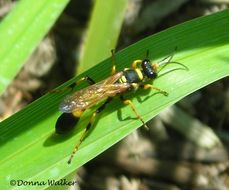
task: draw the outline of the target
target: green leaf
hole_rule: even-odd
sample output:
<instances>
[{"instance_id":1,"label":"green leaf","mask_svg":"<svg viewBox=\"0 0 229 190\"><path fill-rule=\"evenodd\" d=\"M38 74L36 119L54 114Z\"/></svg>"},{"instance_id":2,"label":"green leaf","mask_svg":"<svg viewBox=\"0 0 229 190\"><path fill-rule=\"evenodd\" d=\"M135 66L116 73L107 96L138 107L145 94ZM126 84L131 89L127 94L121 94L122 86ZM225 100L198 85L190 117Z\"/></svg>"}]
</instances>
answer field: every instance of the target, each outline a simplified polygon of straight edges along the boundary
<instances>
[{"instance_id":1,"label":"green leaf","mask_svg":"<svg viewBox=\"0 0 229 190\"><path fill-rule=\"evenodd\" d=\"M80 64L78 70L77 68L79 74L95 65L99 62L110 56L110 51L115 48L120 31L123 22L125 10L127 5L128 1L124 0L108 0L110 1L97 0L95 3L94 10L93 10L86 39L84 46L82 55L80 59Z\"/></svg>"},{"instance_id":2,"label":"green leaf","mask_svg":"<svg viewBox=\"0 0 229 190\"><path fill-rule=\"evenodd\" d=\"M76 155L71 165L66 164L69 156L89 118L91 114L90 110L83 116L80 123L71 134L63 136L54 135L54 128L56 120L60 114L58 111L58 105L62 99L68 92L55 94L47 94L0 124L0 150L1 154L0 163L0 169L1 189L8 189L13 188L10 184L10 180L45 181L49 179L60 179L73 171L100 153L105 150L137 128L141 126L141 122L137 120L129 107L124 106L117 100L113 101L101 115L100 119L95 124L89 135L83 143ZM133 96L140 97L142 102L133 97L133 102L145 121L147 121L156 115L162 110L178 101L185 96L213 82L229 75L229 59L228 55L229 47L229 23L228 19L229 15L229 10L209 16L199 18L182 24L146 38L136 43L117 53L116 57L117 65L117 69L121 70L126 67L130 67L133 60L145 58L146 50L150 51L149 59L154 60L160 60L173 52L176 46L178 49L173 59L189 67L189 71L183 70L175 70L163 75L154 81L154 85L168 92L170 96L166 97L153 91L147 93L141 92L133 94ZM99 64L76 78L77 79L83 76L88 75L98 81L109 76L111 67L111 59L107 59ZM170 64L165 68L163 72L177 68L177 65ZM17 189L31 189L31 186L13 186ZM33 188L41 189L47 187L47 184L43 186L33 186ZM76 79L73 79L62 86L68 85ZM121 109L121 114L116 113Z\"/></svg>"},{"instance_id":3,"label":"green leaf","mask_svg":"<svg viewBox=\"0 0 229 190\"><path fill-rule=\"evenodd\" d=\"M2 92L15 76L26 60L56 20L69 1L70 0L48 0L40 0L32 3L30 0L22 0L17 3L15 8L10 12L2 22L0 26L0 61L1 59L0 68L0 92Z\"/></svg>"}]
</instances>

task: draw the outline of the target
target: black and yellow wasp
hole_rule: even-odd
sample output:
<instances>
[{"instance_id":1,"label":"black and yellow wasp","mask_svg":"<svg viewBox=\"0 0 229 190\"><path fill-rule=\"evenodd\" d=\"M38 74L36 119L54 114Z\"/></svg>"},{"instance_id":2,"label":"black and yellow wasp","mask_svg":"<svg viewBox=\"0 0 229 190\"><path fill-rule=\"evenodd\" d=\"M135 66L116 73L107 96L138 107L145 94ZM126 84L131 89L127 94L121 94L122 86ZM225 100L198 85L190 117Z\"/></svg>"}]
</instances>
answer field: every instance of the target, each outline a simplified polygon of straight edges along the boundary
<instances>
[{"instance_id":1,"label":"black and yellow wasp","mask_svg":"<svg viewBox=\"0 0 229 190\"><path fill-rule=\"evenodd\" d=\"M128 91L134 91L140 88L145 89L153 89L161 93L167 97L168 93L150 84L145 83L151 79L156 79L160 70L169 63L174 63L181 64L177 62L171 61L174 54L165 58L161 61L157 63L153 63L147 58L143 60L137 60L133 61L131 68L127 68L120 72L116 72L116 68L114 56L114 52L112 49L112 64L113 62L112 71L112 75L106 79L101 81L96 84L94 80L87 76L82 78L68 87L73 88L77 85L83 81L87 81L91 85L87 87L73 93L65 97L61 103L59 108L62 114L58 119L56 123L56 133L61 134L66 133L74 127L83 113L86 109L90 108L100 102L103 102L96 110L92 115L88 124L81 135L79 142L76 145L68 161L69 165L80 145L83 141L92 125L95 119L96 115L103 111L107 104L111 101L114 96L119 96L123 103L130 106L138 119L139 119L145 127L146 125L139 113L137 111L132 101L123 97L123 94ZM147 51L146 57L148 57L149 51Z\"/></svg>"}]
</instances>

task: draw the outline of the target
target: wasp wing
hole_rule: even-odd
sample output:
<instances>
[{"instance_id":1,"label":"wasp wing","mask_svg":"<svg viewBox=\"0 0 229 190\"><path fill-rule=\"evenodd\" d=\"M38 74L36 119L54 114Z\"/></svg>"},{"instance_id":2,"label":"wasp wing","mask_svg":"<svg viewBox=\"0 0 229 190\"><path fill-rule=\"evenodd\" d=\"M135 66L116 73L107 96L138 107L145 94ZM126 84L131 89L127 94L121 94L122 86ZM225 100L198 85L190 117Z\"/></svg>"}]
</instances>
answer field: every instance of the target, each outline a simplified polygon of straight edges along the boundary
<instances>
[{"instance_id":1,"label":"wasp wing","mask_svg":"<svg viewBox=\"0 0 229 190\"><path fill-rule=\"evenodd\" d=\"M89 108L99 102L107 98L107 97L111 97L114 96L119 93L125 92L131 86L127 83L115 83L123 74L123 72L119 72L100 82L75 92L73 94L66 96L64 100L62 102L59 107L61 112L68 113L79 110L83 110Z\"/></svg>"}]
</instances>

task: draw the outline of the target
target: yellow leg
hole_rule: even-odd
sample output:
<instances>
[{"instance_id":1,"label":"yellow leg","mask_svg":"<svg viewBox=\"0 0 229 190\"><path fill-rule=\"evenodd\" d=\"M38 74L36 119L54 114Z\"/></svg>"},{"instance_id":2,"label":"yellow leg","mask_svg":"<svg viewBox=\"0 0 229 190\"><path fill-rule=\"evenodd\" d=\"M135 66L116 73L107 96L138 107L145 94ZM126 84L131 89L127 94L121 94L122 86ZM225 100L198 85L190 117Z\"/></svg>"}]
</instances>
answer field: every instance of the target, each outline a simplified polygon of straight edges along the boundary
<instances>
[{"instance_id":1,"label":"yellow leg","mask_svg":"<svg viewBox=\"0 0 229 190\"><path fill-rule=\"evenodd\" d=\"M81 82L86 81L87 81L89 85L95 84L95 81L89 77L87 76L85 77L83 77L77 81L66 87L61 89L55 90L51 90L50 93L57 93L66 91L70 89L71 90L76 86L80 84Z\"/></svg>"},{"instance_id":2,"label":"yellow leg","mask_svg":"<svg viewBox=\"0 0 229 190\"><path fill-rule=\"evenodd\" d=\"M88 124L85 129L82 133L79 141L76 145L72 152L72 153L68 161L68 164L70 164L74 156L78 150L83 141L87 135L89 130L93 124L97 115L102 111L104 110L106 106L112 99L110 96L97 110L93 113Z\"/></svg>"},{"instance_id":3,"label":"yellow leg","mask_svg":"<svg viewBox=\"0 0 229 190\"><path fill-rule=\"evenodd\" d=\"M115 53L114 49L111 50L112 56L112 68L111 75L114 75L116 72L116 64L115 57Z\"/></svg>"},{"instance_id":4,"label":"yellow leg","mask_svg":"<svg viewBox=\"0 0 229 190\"><path fill-rule=\"evenodd\" d=\"M78 150L80 146L85 138L90 128L94 122L96 115L97 115L96 112L94 112L86 128L82 133L79 141L74 148L68 161L68 164L70 164L75 154Z\"/></svg>"},{"instance_id":5,"label":"yellow leg","mask_svg":"<svg viewBox=\"0 0 229 190\"><path fill-rule=\"evenodd\" d=\"M134 62L133 60L132 67L134 69L138 68L138 65L142 63L142 60L135 60Z\"/></svg>"},{"instance_id":6,"label":"yellow leg","mask_svg":"<svg viewBox=\"0 0 229 190\"><path fill-rule=\"evenodd\" d=\"M87 81L89 85L95 84L95 81L89 77L88 76L84 77L83 77L71 85L76 85L74 86L73 86L74 88L77 84L78 86L81 82L86 81Z\"/></svg>"},{"instance_id":7,"label":"yellow leg","mask_svg":"<svg viewBox=\"0 0 229 190\"><path fill-rule=\"evenodd\" d=\"M160 89L150 84L143 84L145 85L140 85L140 87L142 87L144 89L152 89L156 90L166 96L168 96L168 93L167 92Z\"/></svg>"},{"instance_id":8,"label":"yellow leg","mask_svg":"<svg viewBox=\"0 0 229 190\"><path fill-rule=\"evenodd\" d=\"M120 97L123 102L125 105L129 105L135 114L137 118L141 121L144 127L148 129L147 125L146 124L140 115L137 111L136 108L131 100L127 99L126 101L122 96Z\"/></svg>"}]
</instances>

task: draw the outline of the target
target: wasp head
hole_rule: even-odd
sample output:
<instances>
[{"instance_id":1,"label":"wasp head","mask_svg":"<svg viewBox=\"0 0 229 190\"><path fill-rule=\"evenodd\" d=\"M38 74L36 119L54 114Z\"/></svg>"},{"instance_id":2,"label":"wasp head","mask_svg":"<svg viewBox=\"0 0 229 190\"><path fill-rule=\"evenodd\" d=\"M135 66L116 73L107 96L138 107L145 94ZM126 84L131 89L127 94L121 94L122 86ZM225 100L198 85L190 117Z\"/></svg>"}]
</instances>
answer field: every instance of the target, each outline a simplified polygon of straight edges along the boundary
<instances>
[{"instance_id":1,"label":"wasp head","mask_svg":"<svg viewBox=\"0 0 229 190\"><path fill-rule=\"evenodd\" d=\"M141 66L144 74L149 78L151 79L155 79L157 76L157 71L158 65L156 64L152 64L150 60L148 59L144 59L142 62Z\"/></svg>"}]
</instances>

